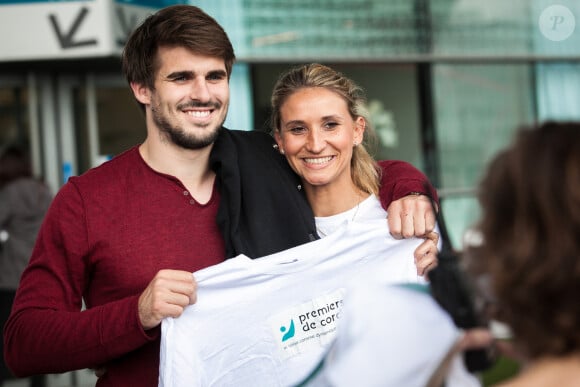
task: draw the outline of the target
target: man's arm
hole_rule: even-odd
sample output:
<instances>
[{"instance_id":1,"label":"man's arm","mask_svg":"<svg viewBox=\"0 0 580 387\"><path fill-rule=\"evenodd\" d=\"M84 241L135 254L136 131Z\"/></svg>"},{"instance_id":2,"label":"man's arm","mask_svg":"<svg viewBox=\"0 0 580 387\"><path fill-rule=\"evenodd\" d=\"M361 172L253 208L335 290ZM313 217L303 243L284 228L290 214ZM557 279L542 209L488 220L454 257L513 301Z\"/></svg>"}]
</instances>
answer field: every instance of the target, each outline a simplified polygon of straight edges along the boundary
<instances>
[{"instance_id":1,"label":"man's arm","mask_svg":"<svg viewBox=\"0 0 580 387\"><path fill-rule=\"evenodd\" d=\"M388 219L391 234L396 238L405 238L415 236L423 236L435 230L435 215L431 200L438 206L438 197L437 192L423 173L407 162L394 160L378 161L381 171L381 184L379 196L382 204L389 214Z\"/></svg>"},{"instance_id":2,"label":"man's arm","mask_svg":"<svg viewBox=\"0 0 580 387\"><path fill-rule=\"evenodd\" d=\"M57 196L48 212L38 236L36 245L29 264L22 276L10 318L5 326L4 335L6 362L14 373L19 376L48 373L56 373L97 366L129 352L155 339L158 332L147 334L141 326L138 315L138 295L128 297L103 305L81 311L83 293L91 280L88 233L84 217L83 201L72 184L67 184Z\"/></svg>"}]
</instances>

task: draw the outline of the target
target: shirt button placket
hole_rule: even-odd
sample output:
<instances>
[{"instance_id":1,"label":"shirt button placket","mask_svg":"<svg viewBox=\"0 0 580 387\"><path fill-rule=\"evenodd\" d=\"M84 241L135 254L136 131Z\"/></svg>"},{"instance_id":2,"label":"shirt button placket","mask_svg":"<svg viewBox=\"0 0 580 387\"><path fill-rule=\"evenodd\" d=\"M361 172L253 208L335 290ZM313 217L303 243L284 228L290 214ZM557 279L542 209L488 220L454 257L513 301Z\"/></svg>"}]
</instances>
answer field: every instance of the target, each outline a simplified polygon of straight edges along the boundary
<instances>
[{"instance_id":1,"label":"shirt button placket","mask_svg":"<svg viewBox=\"0 0 580 387\"><path fill-rule=\"evenodd\" d=\"M189 201L190 204L193 205L196 203L194 199L192 197ZM189 194L190 193L186 190L184 190L183 193L184 196L188 196Z\"/></svg>"}]
</instances>

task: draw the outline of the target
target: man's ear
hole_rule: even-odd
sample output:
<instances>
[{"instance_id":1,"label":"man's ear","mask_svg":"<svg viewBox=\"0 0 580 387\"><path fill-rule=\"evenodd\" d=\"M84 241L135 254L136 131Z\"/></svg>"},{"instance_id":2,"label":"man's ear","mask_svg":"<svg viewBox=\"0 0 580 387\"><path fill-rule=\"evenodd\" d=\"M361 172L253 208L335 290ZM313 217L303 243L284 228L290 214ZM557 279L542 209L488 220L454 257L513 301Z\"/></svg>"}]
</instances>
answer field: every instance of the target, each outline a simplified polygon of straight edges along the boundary
<instances>
[{"instance_id":1,"label":"man's ear","mask_svg":"<svg viewBox=\"0 0 580 387\"><path fill-rule=\"evenodd\" d=\"M149 88L143 84L136 83L131 81L130 86L136 99L136 100L145 105L146 105L150 104L151 100L151 94Z\"/></svg>"}]
</instances>

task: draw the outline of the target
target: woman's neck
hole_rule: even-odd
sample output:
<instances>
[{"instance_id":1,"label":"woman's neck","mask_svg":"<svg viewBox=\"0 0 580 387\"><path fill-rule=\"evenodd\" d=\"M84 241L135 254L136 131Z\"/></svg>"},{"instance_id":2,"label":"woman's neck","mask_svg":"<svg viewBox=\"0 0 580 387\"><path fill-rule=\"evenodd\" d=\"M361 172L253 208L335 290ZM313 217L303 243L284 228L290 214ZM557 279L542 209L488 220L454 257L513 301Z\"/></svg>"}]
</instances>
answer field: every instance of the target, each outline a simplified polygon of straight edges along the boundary
<instances>
[{"instance_id":1,"label":"woman's neck","mask_svg":"<svg viewBox=\"0 0 580 387\"><path fill-rule=\"evenodd\" d=\"M353 185L344 189L333 189L329 187L322 186L318 187L305 187L306 195L313 212L316 217L323 217L335 215L352 209L365 199L371 195L363 191Z\"/></svg>"}]
</instances>

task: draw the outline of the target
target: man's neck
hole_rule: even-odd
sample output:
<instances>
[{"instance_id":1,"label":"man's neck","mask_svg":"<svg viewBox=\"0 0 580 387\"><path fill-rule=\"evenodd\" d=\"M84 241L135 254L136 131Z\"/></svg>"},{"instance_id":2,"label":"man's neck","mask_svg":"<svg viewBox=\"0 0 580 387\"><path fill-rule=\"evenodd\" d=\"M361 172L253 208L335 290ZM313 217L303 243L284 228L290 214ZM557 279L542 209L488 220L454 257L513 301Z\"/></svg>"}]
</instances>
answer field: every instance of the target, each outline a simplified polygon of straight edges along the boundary
<instances>
[{"instance_id":1,"label":"man's neck","mask_svg":"<svg viewBox=\"0 0 580 387\"><path fill-rule=\"evenodd\" d=\"M212 146L196 150L192 150L181 148L173 144L165 143L159 143L146 140L139 148L139 152L146 163L154 170L158 172L173 176L180 180L187 189L192 197L199 203L204 204L208 202L211 197L215 178L215 174L209 167L209 157Z\"/></svg>"}]
</instances>

